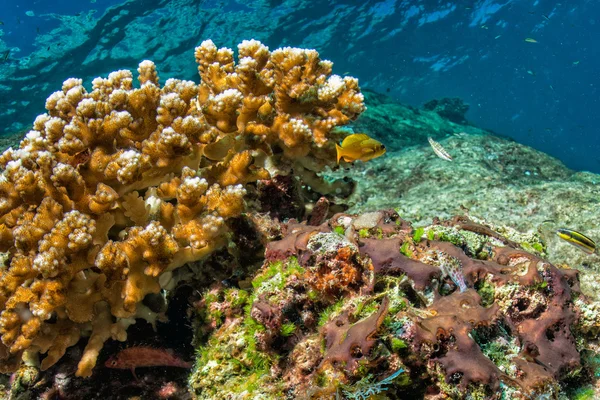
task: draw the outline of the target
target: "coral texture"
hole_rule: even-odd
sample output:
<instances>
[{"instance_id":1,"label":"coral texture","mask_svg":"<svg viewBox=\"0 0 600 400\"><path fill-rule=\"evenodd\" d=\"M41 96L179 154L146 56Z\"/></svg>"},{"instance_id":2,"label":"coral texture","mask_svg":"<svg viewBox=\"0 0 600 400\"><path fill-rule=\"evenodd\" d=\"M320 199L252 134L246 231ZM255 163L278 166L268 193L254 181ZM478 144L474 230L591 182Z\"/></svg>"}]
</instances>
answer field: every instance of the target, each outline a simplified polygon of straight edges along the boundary
<instances>
[{"instance_id":1,"label":"coral texture","mask_svg":"<svg viewBox=\"0 0 600 400\"><path fill-rule=\"evenodd\" d=\"M600 317L591 302L580 293L577 271L558 268L488 228L460 216L415 230L391 210L360 215L337 214L318 227L293 223L283 227L285 238L267 244L265 265L252 281L253 291L217 287L208 292L200 306L200 356L190 382L198 398L240 397L265 398L334 398L342 393L348 398L368 398L368 394L387 391L390 398L481 398L492 399L558 398L568 382L593 380L589 363L579 355L581 343L590 338ZM449 261L457 266L451 275L446 272Z\"/></svg>"},{"instance_id":2,"label":"coral texture","mask_svg":"<svg viewBox=\"0 0 600 400\"><path fill-rule=\"evenodd\" d=\"M93 81L93 91L87 91L79 79L70 78L46 100L47 113L39 116L18 149L9 149L0 156L0 248L6 255L0 274L0 332L2 343L0 369L4 372L16 369L24 353L30 358L45 353L40 367L45 370L57 362L82 336L90 336L77 371L77 376L90 376L104 342L110 339L125 340L127 326L152 313L140 304L146 295L174 287L174 271L189 262L202 260L228 242L228 221L243 212L249 184L296 167L314 180L314 173L335 159L332 139L341 136L333 129L352 120L365 109L356 78L331 75L332 62L320 60L317 51L286 47L271 52L257 40L244 41L238 46L239 61L235 64L232 49L218 48L208 39L194 51L202 83L170 79L161 87L155 66L150 60L139 63L139 87L134 87L131 71L120 70Z\"/></svg>"}]
</instances>

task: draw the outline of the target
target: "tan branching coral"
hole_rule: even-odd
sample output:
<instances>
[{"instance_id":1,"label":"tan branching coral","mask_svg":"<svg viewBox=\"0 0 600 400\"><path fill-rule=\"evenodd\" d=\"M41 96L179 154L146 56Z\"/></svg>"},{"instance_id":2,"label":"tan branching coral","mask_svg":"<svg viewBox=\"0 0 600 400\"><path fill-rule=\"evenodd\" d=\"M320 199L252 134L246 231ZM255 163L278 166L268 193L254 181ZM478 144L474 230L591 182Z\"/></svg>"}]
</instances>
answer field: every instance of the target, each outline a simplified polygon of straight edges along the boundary
<instances>
[{"instance_id":1,"label":"tan branching coral","mask_svg":"<svg viewBox=\"0 0 600 400\"><path fill-rule=\"evenodd\" d=\"M291 48L278 49L273 52L256 40L244 41L238 47L240 61L236 64L231 49L219 49L209 40L202 43L195 52L202 83L169 79L162 88L153 62L145 60L138 67L140 87L133 87L133 73L122 70L94 80L91 93L84 88L81 80L72 78L46 100L47 113L39 116L18 149L9 149L0 156L0 246L7 260L0 270L0 371L14 370L24 352L30 357L43 353L42 370L50 367L83 336L90 337L78 368L78 376L90 376L105 340L126 340L126 329L139 314L139 304L147 294L159 292L168 279L167 273L189 262L201 260L227 243L228 219L238 216L245 208L246 186L299 162L310 173L335 160L332 139L338 138L334 128L354 119L365 109L356 79L331 75L332 62L320 60L317 51Z\"/></svg>"}]
</instances>

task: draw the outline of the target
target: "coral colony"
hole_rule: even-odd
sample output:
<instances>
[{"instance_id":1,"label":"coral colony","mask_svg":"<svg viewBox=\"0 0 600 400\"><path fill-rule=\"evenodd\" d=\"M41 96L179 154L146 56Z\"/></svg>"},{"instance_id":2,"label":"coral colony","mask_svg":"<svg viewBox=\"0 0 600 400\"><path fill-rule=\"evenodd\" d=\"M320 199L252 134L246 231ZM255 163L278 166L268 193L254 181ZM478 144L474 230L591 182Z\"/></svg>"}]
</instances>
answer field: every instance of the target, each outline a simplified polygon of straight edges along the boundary
<instances>
[{"instance_id":1,"label":"coral colony","mask_svg":"<svg viewBox=\"0 0 600 400\"><path fill-rule=\"evenodd\" d=\"M558 268L540 257L539 244L504 236L463 216L415 228L391 209L358 215L343 212L327 195L345 190L343 182L322 179L318 173L336 164L336 144L352 132L338 128L354 120L365 110L356 78L332 75L332 62L320 60L317 51L285 47L271 52L258 41L242 41L236 64L232 50L204 41L195 51L201 84L169 78L162 87L153 63L144 60L139 67L139 87L134 87L131 71L115 71L106 78L95 79L90 93L82 86L82 80L68 79L46 102L47 113L38 117L18 149L9 149L1 156L0 243L4 252L4 265L0 271L0 371L13 374L13 394L29 383L32 390L46 390L44 398L72 398L114 368L130 368L140 380L123 386L136 389L154 387L148 398L281 399L366 399L381 395L393 398L554 399L570 381L589 381L594 372L582 349L600 330L598 307L580 292L577 270ZM154 326L165 318L148 300L157 294L167 297L184 284L192 287L196 302L187 303L187 322L194 328L195 359L183 361L165 350L135 345L128 337L144 320ZM176 366L180 379L143 379L156 366ZM129 349L106 354L115 341L127 342ZM41 389L33 389L38 369L47 374ZM71 362L77 377L61 372L61 365Z\"/></svg>"},{"instance_id":2,"label":"coral colony","mask_svg":"<svg viewBox=\"0 0 600 400\"><path fill-rule=\"evenodd\" d=\"M333 128L354 119L365 109L356 79L331 75L332 62L320 60L316 51L285 47L271 52L258 41L243 41L239 46L239 62L235 64L232 49L219 49L210 41L204 41L195 52L202 84L169 78L161 88L153 62L143 61L138 68L140 88L133 88L132 72L121 70L93 81L93 91L87 92L79 79L69 79L46 102L47 113L39 116L18 149L8 149L0 159L3 168L0 205L2 250L9 253L0 281L0 332L4 349L0 369L5 372L17 369L23 355L47 354L41 364L42 371L52 366L84 335L90 336L77 370L77 376L89 377L105 341L109 339L126 340L128 326L149 313L139 306L145 296L173 286L174 271L185 264L201 260L228 243L228 220L245 211L246 185L298 165L293 171L311 176L327 164L335 163L335 143L328 141Z\"/></svg>"}]
</instances>

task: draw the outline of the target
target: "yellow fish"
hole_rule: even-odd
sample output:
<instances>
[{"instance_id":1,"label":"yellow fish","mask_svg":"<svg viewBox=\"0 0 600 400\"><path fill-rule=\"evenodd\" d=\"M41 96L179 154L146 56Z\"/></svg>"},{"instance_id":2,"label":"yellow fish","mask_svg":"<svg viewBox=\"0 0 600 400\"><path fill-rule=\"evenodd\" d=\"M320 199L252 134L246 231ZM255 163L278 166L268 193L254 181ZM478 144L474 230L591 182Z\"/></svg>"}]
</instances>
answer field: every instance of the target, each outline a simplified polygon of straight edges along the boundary
<instances>
[{"instance_id":1,"label":"yellow fish","mask_svg":"<svg viewBox=\"0 0 600 400\"><path fill-rule=\"evenodd\" d=\"M557 235L562 239L566 241L570 244L580 249L588 254L593 254L596 249L596 245L594 241L588 237L584 235L579 232L569 229L561 228L556 231Z\"/></svg>"},{"instance_id":2,"label":"yellow fish","mask_svg":"<svg viewBox=\"0 0 600 400\"><path fill-rule=\"evenodd\" d=\"M532 38L527 38L526 37L525 42L534 43L538 43L537 40L536 40Z\"/></svg>"},{"instance_id":3,"label":"yellow fish","mask_svg":"<svg viewBox=\"0 0 600 400\"><path fill-rule=\"evenodd\" d=\"M347 162L352 162L357 160L366 161L376 158L382 155L386 152L385 146L380 142L372 138L365 134L353 134L346 137L343 141L341 145L336 144L337 156L337 161L339 165L340 159L342 159Z\"/></svg>"}]
</instances>

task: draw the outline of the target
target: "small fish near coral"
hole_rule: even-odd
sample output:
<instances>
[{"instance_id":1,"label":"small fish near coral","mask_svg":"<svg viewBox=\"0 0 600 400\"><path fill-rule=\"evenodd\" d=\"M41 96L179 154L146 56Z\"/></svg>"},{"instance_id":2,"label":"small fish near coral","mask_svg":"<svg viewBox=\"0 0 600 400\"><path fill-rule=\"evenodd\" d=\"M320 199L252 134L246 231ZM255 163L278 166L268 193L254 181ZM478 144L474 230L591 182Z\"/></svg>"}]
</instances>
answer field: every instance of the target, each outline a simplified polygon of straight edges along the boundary
<instances>
[{"instance_id":1,"label":"small fish near coral","mask_svg":"<svg viewBox=\"0 0 600 400\"><path fill-rule=\"evenodd\" d=\"M467 289L467 287L461 262L457 258L453 257L446 253L438 250L436 252L439 264L443 275L450 277L453 282L458 288L461 293L465 292Z\"/></svg>"},{"instance_id":2,"label":"small fish near coral","mask_svg":"<svg viewBox=\"0 0 600 400\"><path fill-rule=\"evenodd\" d=\"M385 146L380 142L370 137L367 134L361 133L359 134L351 134L344 139L341 145L336 144L337 156L337 161L339 165L340 159L342 159L347 162L353 162L357 160L366 161L382 156L386 151Z\"/></svg>"},{"instance_id":3,"label":"small fish near coral","mask_svg":"<svg viewBox=\"0 0 600 400\"><path fill-rule=\"evenodd\" d=\"M192 364L176 357L171 351L165 349L161 349L143 346L137 346L124 349L115 355L111 356L105 363L105 367L115 369L130 369L135 378L138 379L135 373L135 368L142 367L156 367L160 366L184 368L188 369L192 368Z\"/></svg>"},{"instance_id":4,"label":"small fish near coral","mask_svg":"<svg viewBox=\"0 0 600 400\"><path fill-rule=\"evenodd\" d=\"M556 234L562 239L573 246L578 248L588 254L594 254L596 249L596 245L594 241L590 238L579 232L569 229L565 228L561 228L556 230Z\"/></svg>"},{"instance_id":5,"label":"small fish near coral","mask_svg":"<svg viewBox=\"0 0 600 400\"><path fill-rule=\"evenodd\" d=\"M447 161L451 161L453 160L449 153L444 149L442 145L434 140L430 137L428 137L428 141L432 148L434 152L438 157Z\"/></svg>"}]
</instances>

